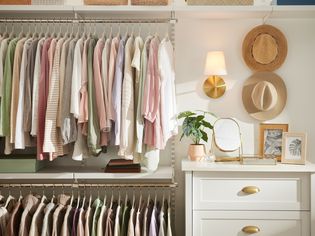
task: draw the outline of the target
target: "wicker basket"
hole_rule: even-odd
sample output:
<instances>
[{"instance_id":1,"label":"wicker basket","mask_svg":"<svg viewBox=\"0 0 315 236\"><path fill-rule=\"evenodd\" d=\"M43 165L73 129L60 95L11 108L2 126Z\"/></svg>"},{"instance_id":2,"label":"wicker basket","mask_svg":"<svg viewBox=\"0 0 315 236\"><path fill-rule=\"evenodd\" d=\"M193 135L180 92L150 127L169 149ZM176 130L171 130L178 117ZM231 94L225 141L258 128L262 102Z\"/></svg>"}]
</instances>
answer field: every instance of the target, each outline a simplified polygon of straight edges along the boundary
<instances>
[{"instance_id":1,"label":"wicker basket","mask_svg":"<svg viewBox=\"0 0 315 236\"><path fill-rule=\"evenodd\" d=\"M0 0L0 5L29 5L31 4L31 0Z\"/></svg>"},{"instance_id":2,"label":"wicker basket","mask_svg":"<svg viewBox=\"0 0 315 236\"><path fill-rule=\"evenodd\" d=\"M84 4L87 5L126 5L128 4L128 0L84 0Z\"/></svg>"},{"instance_id":3,"label":"wicker basket","mask_svg":"<svg viewBox=\"0 0 315 236\"><path fill-rule=\"evenodd\" d=\"M253 5L254 0L187 0L187 4L190 5Z\"/></svg>"},{"instance_id":4,"label":"wicker basket","mask_svg":"<svg viewBox=\"0 0 315 236\"><path fill-rule=\"evenodd\" d=\"M131 0L131 5L168 5L168 0Z\"/></svg>"}]
</instances>

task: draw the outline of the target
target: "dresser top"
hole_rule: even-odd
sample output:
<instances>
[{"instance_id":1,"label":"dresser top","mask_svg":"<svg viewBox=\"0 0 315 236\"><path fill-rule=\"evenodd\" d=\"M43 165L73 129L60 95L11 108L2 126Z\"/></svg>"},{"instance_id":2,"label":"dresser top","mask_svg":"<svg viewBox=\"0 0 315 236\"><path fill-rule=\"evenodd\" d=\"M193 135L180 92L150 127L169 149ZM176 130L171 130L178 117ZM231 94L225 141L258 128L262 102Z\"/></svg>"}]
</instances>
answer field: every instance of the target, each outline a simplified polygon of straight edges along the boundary
<instances>
[{"instance_id":1,"label":"dresser top","mask_svg":"<svg viewBox=\"0 0 315 236\"><path fill-rule=\"evenodd\" d=\"M191 161L185 158L182 162L182 171L201 171L224 172L315 172L315 164L308 162L304 165L281 164L273 165L242 165L238 162L214 162L200 161L202 162L195 161Z\"/></svg>"}]
</instances>

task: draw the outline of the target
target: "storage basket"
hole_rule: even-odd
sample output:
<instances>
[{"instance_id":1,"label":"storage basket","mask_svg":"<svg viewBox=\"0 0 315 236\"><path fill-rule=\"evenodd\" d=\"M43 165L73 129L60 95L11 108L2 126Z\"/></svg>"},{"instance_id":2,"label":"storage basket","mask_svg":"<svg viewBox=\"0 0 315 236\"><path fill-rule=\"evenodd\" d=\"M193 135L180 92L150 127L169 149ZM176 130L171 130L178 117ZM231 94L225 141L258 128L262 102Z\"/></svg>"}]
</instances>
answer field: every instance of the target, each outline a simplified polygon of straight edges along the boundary
<instances>
[{"instance_id":1,"label":"storage basket","mask_svg":"<svg viewBox=\"0 0 315 236\"><path fill-rule=\"evenodd\" d=\"M168 5L168 0L131 0L131 5Z\"/></svg>"},{"instance_id":2,"label":"storage basket","mask_svg":"<svg viewBox=\"0 0 315 236\"><path fill-rule=\"evenodd\" d=\"M87 5L126 5L128 4L128 0L84 0L84 4Z\"/></svg>"},{"instance_id":3,"label":"storage basket","mask_svg":"<svg viewBox=\"0 0 315 236\"><path fill-rule=\"evenodd\" d=\"M187 4L190 5L253 5L254 0L187 0Z\"/></svg>"},{"instance_id":4,"label":"storage basket","mask_svg":"<svg viewBox=\"0 0 315 236\"><path fill-rule=\"evenodd\" d=\"M0 0L0 5L29 5L31 4L31 0Z\"/></svg>"}]
</instances>

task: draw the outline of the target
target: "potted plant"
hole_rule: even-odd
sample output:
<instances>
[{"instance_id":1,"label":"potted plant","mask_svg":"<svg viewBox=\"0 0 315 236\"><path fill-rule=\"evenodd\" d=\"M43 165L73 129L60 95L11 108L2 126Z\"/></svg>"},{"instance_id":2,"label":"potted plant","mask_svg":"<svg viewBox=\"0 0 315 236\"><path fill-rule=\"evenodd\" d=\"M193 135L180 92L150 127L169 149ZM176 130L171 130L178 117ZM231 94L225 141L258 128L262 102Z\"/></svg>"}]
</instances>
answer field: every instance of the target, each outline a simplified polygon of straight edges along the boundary
<instances>
[{"instance_id":1,"label":"potted plant","mask_svg":"<svg viewBox=\"0 0 315 236\"><path fill-rule=\"evenodd\" d=\"M178 116L178 119L184 118L182 126L182 134L180 138L181 141L184 136L185 136L191 139L194 142L189 146L188 155L190 159L190 160L197 161L201 160L205 157L206 153L204 144L199 143L202 141L207 142L208 140L208 135L205 130L208 129L210 130L214 128L213 127L205 118L206 114L211 114L209 115L215 116L214 114L209 112L203 111L198 111L201 113L197 114L196 112L188 111L183 111L185 112L181 112Z\"/></svg>"}]
</instances>

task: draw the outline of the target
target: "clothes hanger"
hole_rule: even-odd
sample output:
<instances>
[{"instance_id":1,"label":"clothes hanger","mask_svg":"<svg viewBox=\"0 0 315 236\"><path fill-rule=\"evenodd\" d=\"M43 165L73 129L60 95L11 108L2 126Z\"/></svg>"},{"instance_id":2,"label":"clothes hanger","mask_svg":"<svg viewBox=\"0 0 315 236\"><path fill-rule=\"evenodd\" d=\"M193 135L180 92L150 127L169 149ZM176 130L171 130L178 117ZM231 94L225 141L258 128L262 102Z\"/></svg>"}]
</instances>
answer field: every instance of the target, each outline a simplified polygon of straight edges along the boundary
<instances>
[{"instance_id":1,"label":"clothes hanger","mask_svg":"<svg viewBox=\"0 0 315 236\"><path fill-rule=\"evenodd\" d=\"M63 37L62 32L62 24L60 19L59 24L59 31L57 35L57 39L59 39Z\"/></svg>"},{"instance_id":2,"label":"clothes hanger","mask_svg":"<svg viewBox=\"0 0 315 236\"><path fill-rule=\"evenodd\" d=\"M35 23L35 27L33 37L32 36L33 39L38 38L39 34L38 33L38 27L37 23Z\"/></svg>"},{"instance_id":3,"label":"clothes hanger","mask_svg":"<svg viewBox=\"0 0 315 236\"><path fill-rule=\"evenodd\" d=\"M7 38L8 37L9 37L8 29L8 25L6 21L5 21L4 25L5 23L5 31L3 35L3 37Z\"/></svg>"},{"instance_id":4,"label":"clothes hanger","mask_svg":"<svg viewBox=\"0 0 315 236\"><path fill-rule=\"evenodd\" d=\"M165 210L164 209L164 207L165 203L164 205L165 197L165 189L163 189L163 194L162 201L162 205L161 209Z\"/></svg>"},{"instance_id":5,"label":"clothes hanger","mask_svg":"<svg viewBox=\"0 0 315 236\"><path fill-rule=\"evenodd\" d=\"M18 201L20 202L23 198L21 187L20 185L19 190L19 197Z\"/></svg>"},{"instance_id":6,"label":"clothes hanger","mask_svg":"<svg viewBox=\"0 0 315 236\"><path fill-rule=\"evenodd\" d=\"M12 27L11 32L9 36L9 38L14 38L15 37L14 28L14 23L12 23Z\"/></svg>"},{"instance_id":7,"label":"clothes hanger","mask_svg":"<svg viewBox=\"0 0 315 236\"><path fill-rule=\"evenodd\" d=\"M4 197L1 193L1 189L0 192L0 200L1 202L4 198Z\"/></svg>"},{"instance_id":8,"label":"clothes hanger","mask_svg":"<svg viewBox=\"0 0 315 236\"><path fill-rule=\"evenodd\" d=\"M19 34L18 38L20 39L24 37L25 36L23 31L24 31L23 27L23 23L21 23L21 32Z\"/></svg>"},{"instance_id":9,"label":"clothes hanger","mask_svg":"<svg viewBox=\"0 0 315 236\"><path fill-rule=\"evenodd\" d=\"M84 194L81 207L81 210L83 210L85 205L86 197L86 192L84 189Z\"/></svg>"},{"instance_id":10,"label":"clothes hanger","mask_svg":"<svg viewBox=\"0 0 315 236\"><path fill-rule=\"evenodd\" d=\"M56 197L55 194L54 184L53 186L53 190L52 194L53 194L51 199L51 203L53 203Z\"/></svg>"},{"instance_id":11,"label":"clothes hanger","mask_svg":"<svg viewBox=\"0 0 315 236\"><path fill-rule=\"evenodd\" d=\"M159 27L157 20L156 22L155 35L155 37L158 37L158 32L159 28L158 25Z\"/></svg>"},{"instance_id":12,"label":"clothes hanger","mask_svg":"<svg viewBox=\"0 0 315 236\"><path fill-rule=\"evenodd\" d=\"M104 196L103 201L103 205L107 206L106 205L107 197L106 192L106 190Z\"/></svg>"},{"instance_id":13,"label":"clothes hanger","mask_svg":"<svg viewBox=\"0 0 315 236\"><path fill-rule=\"evenodd\" d=\"M110 203L110 208L108 209L112 209L113 203L113 190L112 188L112 193Z\"/></svg>"},{"instance_id":14,"label":"clothes hanger","mask_svg":"<svg viewBox=\"0 0 315 236\"><path fill-rule=\"evenodd\" d=\"M46 22L47 24L47 30L45 34L45 38L47 38L51 36L50 33L48 21ZM53 22L53 24L54 24L54 23Z\"/></svg>"},{"instance_id":15,"label":"clothes hanger","mask_svg":"<svg viewBox=\"0 0 315 236\"><path fill-rule=\"evenodd\" d=\"M69 205L72 206L74 197L74 193L73 188L72 186L71 192L71 196Z\"/></svg>"},{"instance_id":16,"label":"clothes hanger","mask_svg":"<svg viewBox=\"0 0 315 236\"><path fill-rule=\"evenodd\" d=\"M141 23L139 22L138 35L138 37L141 37Z\"/></svg>"},{"instance_id":17,"label":"clothes hanger","mask_svg":"<svg viewBox=\"0 0 315 236\"><path fill-rule=\"evenodd\" d=\"M66 33L63 35L67 38L70 38L71 36L70 29L70 25L68 22L66 28L67 28Z\"/></svg>"},{"instance_id":18,"label":"clothes hanger","mask_svg":"<svg viewBox=\"0 0 315 236\"><path fill-rule=\"evenodd\" d=\"M101 36L101 38L105 40L106 38L106 24L104 24L104 28L103 32Z\"/></svg>"},{"instance_id":19,"label":"clothes hanger","mask_svg":"<svg viewBox=\"0 0 315 236\"><path fill-rule=\"evenodd\" d=\"M128 192L126 190L125 201L125 206L127 206L128 200Z\"/></svg>"},{"instance_id":20,"label":"clothes hanger","mask_svg":"<svg viewBox=\"0 0 315 236\"><path fill-rule=\"evenodd\" d=\"M147 204L147 209L149 207L150 199L150 192L148 195Z\"/></svg>"},{"instance_id":21,"label":"clothes hanger","mask_svg":"<svg viewBox=\"0 0 315 236\"><path fill-rule=\"evenodd\" d=\"M97 24L95 20L94 22L94 29L93 36L97 38L98 37L97 34Z\"/></svg>"},{"instance_id":22,"label":"clothes hanger","mask_svg":"<svg viewBox=\"0 0 315 236\"><path fill-rule=\"evenodd\" d=\"M45 203L44 202L47 198L45 194L45 187L43 184L43 190L42 194L41 203Z\"/></svg>"},{"instance_id":23,"label":"clothes hanger","mask_svg":"<svg viewBox=\"0 0 315 236\"><path fill-rule=\"evenodd\" d=\"M118 23L118 29L117 36L119 39L120 35L120 23Z\"/></svg>"},{"instance_id":24,"label":"clothes hanger","mask_svg":"<svg viewBox=\"0 0 315 236\"><path fill-rule=\"evenodd\" d=\"M11 194L10 188L9 190L9 196L7 197L6 202L4 206L4 208L8 209L7 208L8 206L11 201L11 200L15 199Z\"/></svg>"},{"instance_id":25,"label":"clothes hanger","mask_svg":"<svg viewBox=\"0 0 315 236\"><path fill-rule=\"evenodd\" d=\"M74 22L72 22L71 27L71 33L70 37L73 38L75 37L74 32Z\"/></svg>"},{"instance_id":26,"label":"clothes hanger","mask_svg":"<svg viewBox=\"0 0 315 236\"><path fill-rule=\"evenodd\" d=\"M168 25L167 23L166 28L165 39L168 40L169 40L169 32Z\"/></svg>"},{"instance_id":27,"label":"clothes hanger","mask_svg":"<svg viewBox=\"0 0 315 236\"><path fill-rule=\"evenodd\" d=\"M91 208L92 202L92 197L91 188L90 190L89 203L88 207Z\"/></svg>"},{"instance_id":28,"label":"clothes hanger","mask_svg":"<svg viewBox=\"0 0 315 236\"><path fill-rule=\"evenodd\" d=\"M109 38L112 38L113 28L112 27L112 23L110 26L110 31Z\"/></svg>"},{"instance_id":29,"label":"clothes hanger","mask_svg":"<svg viewBox=\"0 0 315 236\"><path fill-rule=\"evenodd\" d=\"M31 26L29 23L29 28L27 33L26 36L27 38L31 38L32 37Z\"/></svg>"},{"instance_id":30,"label":"clothes hanger","mask_svg":"<svg viewBox=\"0 0 315 236\"><path fill-rule=\"evenodd\" d=\"M78 194L77 200L77 204L75 208L76 210L79 209L80 203L80 192L78 189L78 193L77 196ZM82 207L83 209L84 202L82 203ZM85 200L85 195L84 198Z\"/></svg>"},{"instance_id":31,"label":"clothes hanger","mask_svg":"<svg viewBox=\"0 0 315 236\"><path fill-rule=\"evenodd\" d=\"M120 189L119 187L119 192L118 203L119 207L121 204L121 194Z\"/></svg>"},{"instance_id":32,"label":"clothes hanger","mask_svg":"<svg viewBox=\"0 0 315 236\"><path fill-rule=\"evenodd\" d=\"M125 38L127 39L129 34L129 25L127 25L126 28Z\"/></svg>"},{"instance_id":33,"label":"clothes hanger","mask_svg":"<svg viewBox=\"0 0 315 236\"><path fill-rule=\"evenodd\" d=\"M133 197L132 204L132 208L135 208L135 191L133 189Z\"/></svg>"},{"instance_id":34,"label":"clothes hanger","mask_svg":"<svg viewBox=\"0 0 315 236\"><path fill-rule=\"evenodd\" d=\"M138 207L137 212L139 213L141 211L142 197L142 191L140 187L140 194Z\"/></svg>"},{"instance_id":35,"label":"clothes hanger","mask_svg":"<svg viewBox=\"0 0 315 236\"><path fill-rule=\"evenodd\" d=\"M157 193L155 188L155 192L154 203L155 208L157 205L156 206L157 202Z\"/></svg>"}]
</instances>

